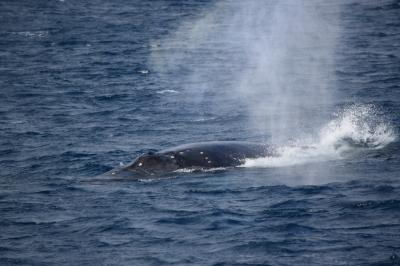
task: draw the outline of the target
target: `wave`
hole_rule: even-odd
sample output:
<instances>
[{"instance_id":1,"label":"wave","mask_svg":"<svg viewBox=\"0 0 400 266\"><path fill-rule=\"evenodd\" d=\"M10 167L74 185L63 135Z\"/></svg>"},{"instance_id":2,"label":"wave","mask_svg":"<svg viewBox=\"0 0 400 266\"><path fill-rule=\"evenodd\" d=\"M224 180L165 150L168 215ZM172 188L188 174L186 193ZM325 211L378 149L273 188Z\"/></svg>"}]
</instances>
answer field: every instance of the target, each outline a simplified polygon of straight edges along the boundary
<instances>
[{"instance_id":1,"label":"wave","mask_svg":"<svg viewBox=\"0 0 400 266\"><path fill-rule=\"evenodd\" d=\"M385 118L379 115L377 109L374 105L355 105L345 108L340 112L335 114L335 118L320 129L316 136L312 136L297 140L289 145L278 147L276 156L253 159L247 159L242 167L279 167L330 160L345 158L348 154L359 150L372 149L380 149L392 142L396 140L396 135L392 127L389 122L385 121Z\"/></svg>"}]
</instances>

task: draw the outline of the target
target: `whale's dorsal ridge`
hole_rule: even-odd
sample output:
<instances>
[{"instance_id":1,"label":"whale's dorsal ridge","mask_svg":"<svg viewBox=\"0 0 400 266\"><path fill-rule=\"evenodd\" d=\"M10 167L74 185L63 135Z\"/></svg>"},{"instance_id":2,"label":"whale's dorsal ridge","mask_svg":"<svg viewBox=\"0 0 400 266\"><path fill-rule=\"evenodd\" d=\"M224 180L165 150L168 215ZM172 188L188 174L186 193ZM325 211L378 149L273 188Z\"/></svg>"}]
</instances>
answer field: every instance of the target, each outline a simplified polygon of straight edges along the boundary
<instances>
[{"instance_id":1,"label":"whale's dorsal ridge","mask_svg":"<svg viewBox=\"0 0 400 266\"><path fill-rule=\"evenodd\" d=\"M140 177L147 176L161 175L173 172L180 169L198 169L234 167L240 165L248 158L257 158L267 156L272 154L272 150L268 145L261 143L238 141L213 141L209 142L204 142L184 144L174 147L161 150L157 152L153 151L149 151L143 154L127 166L114 171L114 175L118 172L129 172Z\"/></svg>"}]
</instances>

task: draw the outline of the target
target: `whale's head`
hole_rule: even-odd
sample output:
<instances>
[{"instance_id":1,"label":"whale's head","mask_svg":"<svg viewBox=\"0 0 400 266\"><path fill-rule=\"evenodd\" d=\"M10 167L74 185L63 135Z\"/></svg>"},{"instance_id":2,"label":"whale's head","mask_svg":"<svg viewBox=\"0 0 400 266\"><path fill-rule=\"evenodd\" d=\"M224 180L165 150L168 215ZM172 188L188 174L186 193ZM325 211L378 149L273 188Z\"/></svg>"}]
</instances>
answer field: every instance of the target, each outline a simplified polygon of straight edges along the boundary
<instances>
[{"instance_id":1,"label":"whale's head","mask_svg":"<svg viewBox=\"0 0 400 266\"><path fill-rule=\"evenodd\" d=\"M127 168L127 170L133 171L148 175L156 175L171 172L177 170L179 167L174 155L170 154L162 154L149 152L149 153L144 154L139 157L131 164Z\"/></svg>"}]
</instances>

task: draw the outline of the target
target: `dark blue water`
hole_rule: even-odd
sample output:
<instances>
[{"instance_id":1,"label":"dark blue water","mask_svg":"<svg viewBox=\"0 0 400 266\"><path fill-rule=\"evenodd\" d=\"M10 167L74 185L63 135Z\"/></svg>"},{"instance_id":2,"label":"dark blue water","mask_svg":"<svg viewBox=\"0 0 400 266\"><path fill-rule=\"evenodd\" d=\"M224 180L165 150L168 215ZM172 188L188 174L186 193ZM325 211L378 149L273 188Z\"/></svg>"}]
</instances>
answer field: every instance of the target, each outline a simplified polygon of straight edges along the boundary
<instances>
[{"instance_id":1,"label":"dark blue water","mask_svg":"<svg viewBox=\"0 0 400 266\"><path fill-rule=\"evenodd\" d=\"M292 83L304 88L305 99L293 95L294 91L265 90L270 94L260 102L259 91L247 97L241 90L231 92L245 68L260 68L249 63L245 39L255 39L250 28L237 31L250 33L230 39L229 20L238 10L232 1L221 7L215 1L2 1L0 7L0 265L400 265L400 143L397 137L400 121L400 3L396 1L339 1L340 8L334 10L338 20L336 42L328 42L330 60L322 67L314 68L313 60L307 61L302 74L294 67L292 76L304 81ZM159 149L190 142L221 140L273 141L275 132L291 134L293 128L282 127L286 114L296 118L295 128L307 132L320 132L314 141L284 146L281 158L267 158L242 168L195 173L190 171L178 173L171 178L147 181L121 180L99 180L94 177L131 160L148 149ZM261 118L276 122L258 128L252 106L270 106L273 99L299 99L300 106L276 105L271 111L287 112L283 117L275 118L261 111ZM295 50L288 56L290 65L301 64L305 50ZM324 78L328 93L322 93L313 86L313 77ZM214 27L226 29L227 36L205 35ZM307 100L317 93L327 101L322 113L317 99ZM288 65L273 62L272 66L288 71ZM297 148L307 144L311 149L306 155ZM216 11L218 20L209 20L206 15ZM257 81L271 81L268 73ZM254 1L264 10L265 1ZM314 50L323 42L317 37ZM318 69L312 76L306 69ZM276 31L277 36L285 36L284 31ZM217 43L231 41L221 48ZM186 43L197 43L184 50ZM253 26L263 29L264 22Z\"/></svg>"}]
</instances>

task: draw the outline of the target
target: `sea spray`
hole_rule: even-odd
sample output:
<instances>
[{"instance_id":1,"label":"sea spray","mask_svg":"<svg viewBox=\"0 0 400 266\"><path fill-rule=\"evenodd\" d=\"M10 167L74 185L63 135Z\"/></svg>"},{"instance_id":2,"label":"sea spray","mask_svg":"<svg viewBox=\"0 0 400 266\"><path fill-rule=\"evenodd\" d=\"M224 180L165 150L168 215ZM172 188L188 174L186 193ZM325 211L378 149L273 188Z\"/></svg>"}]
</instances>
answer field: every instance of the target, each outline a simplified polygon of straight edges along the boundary
<instances>
[{"instance_id":1,"label":"sea spray","mask_svg":"<svg viewBox=\"0 0 400 266\"><path fill-rule=\"evenodd\" d=\"M319 128L332 109L335 95L335 51L341 31L339 26L340 4L318 0L306 1L287 0L283 1L240 1L219 1L205 8L201 14L182 23L177 29L161 39L156 40L150 45L152 50L149 62L153 73L160 76L160 82L167 80L174 83L167 85L183 92L178 96L181 103L186 103L190 111L197 107L198 113L217 114L241 113L247 117L245 126L250 131L270 138L272 143L285 143L295 135L305 131ZM174 81L166 77L174 75Z\"/></svg>"},{"instance_id":2,"label":"sea spray","mask_svg":"<svg viewBox=\"0 0 400 266\"><path fill-rule=\"evenodd\" d=\"M318 128L327 116L332 107L335 88L334 55L340 32L338 21L338 16L340 8L339 4L328 4L322 1L277 1L270 7L268 16L255 11L260 8L260 2L254 2L250 9L255 16L250 16L250 21L247 27L251 33L244 45L248 48L247 56L248 62L252 67L242 75L240 85L237 90L241 96L245 96L253 127L271 135L271 142L278 144L286 143L290 139L306 130Z\"/></svg>"},{"instance_id":3,"label":"sea spray","mask_svg":"<svg viewBox=\"0 0 400 266\"><path fill-rule=\"evenodd\" d=\"M364 105L358 104L347 107L335 114L335 118L321 128L316 136L311 136L295 140L291 144L282 146L277 148L277 156L246 160L244 167L280 167L336 159L343 159L350 153L368 149L379 149L384 147L396 139L396 135L391 124L385 118L377 112L377 108L373 105Z\"/></svg>"}]
</instances>

